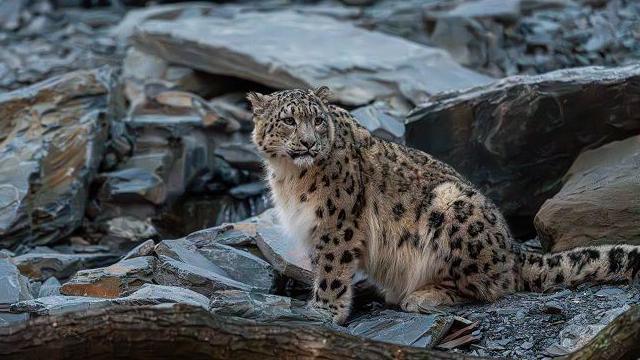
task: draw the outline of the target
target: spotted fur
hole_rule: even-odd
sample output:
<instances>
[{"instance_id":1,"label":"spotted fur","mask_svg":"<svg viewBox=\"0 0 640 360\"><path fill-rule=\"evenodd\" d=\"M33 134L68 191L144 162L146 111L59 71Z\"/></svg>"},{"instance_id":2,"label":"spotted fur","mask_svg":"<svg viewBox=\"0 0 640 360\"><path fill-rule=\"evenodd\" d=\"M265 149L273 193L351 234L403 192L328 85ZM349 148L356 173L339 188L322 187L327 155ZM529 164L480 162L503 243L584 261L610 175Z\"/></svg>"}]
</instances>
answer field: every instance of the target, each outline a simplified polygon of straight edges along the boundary
<instances>
[{"instance_id":1,"label":"spotted fur","mask_svg":"<svg viewBox=\"0 0 640 360\"><path fill-rule=\"evenodd\" d=\"M351 306L352 278L357 270L362 270L383 289L388 302L398 304L406 311L426 311L432 307L472 300L492 301L506 294L521 290L543 291L558 285L573 285L586 281L633 280L640 270L640 247L622 245L577 249L556 254L542 255L524 252L514 245L506 222L494 204L452 168L423 152L374 137L356 122L348 112L328 103L328 88L316 90L286 90L267 95L251 93L247 96L253 107L255 127L252 138L265 160L269 183L278 215L289 233L307 244L315 271L313 305L331 311L337 323L346 320Z\"/></svg>"}]
</instances>

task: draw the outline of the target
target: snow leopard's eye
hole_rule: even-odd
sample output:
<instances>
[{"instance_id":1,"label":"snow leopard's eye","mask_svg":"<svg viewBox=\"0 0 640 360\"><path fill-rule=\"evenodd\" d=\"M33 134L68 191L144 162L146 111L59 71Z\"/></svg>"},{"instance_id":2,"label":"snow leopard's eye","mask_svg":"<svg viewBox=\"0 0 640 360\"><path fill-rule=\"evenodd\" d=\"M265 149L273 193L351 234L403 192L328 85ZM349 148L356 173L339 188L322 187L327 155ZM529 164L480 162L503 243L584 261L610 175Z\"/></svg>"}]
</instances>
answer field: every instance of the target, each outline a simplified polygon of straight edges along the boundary
<instances>
[{"instance_id":1,"label":"snow leopard's eye","mask_svg":"<svg viewBox=\"0 0 640 360\"><path fill-rule=\"evenodd\" d=\"M292 117L286 117L281 119L286 125L290 126L294 126L295 124L295 119Z\"/></svg>"},{"instance_id":2,"label":"snow leopard's eye","mask_svg":"<svg viewBox=\"0 0 640 360\"><path fill-rule=\"evenodd\" d=\"M315 126L319 126L323 124L324 122L324 117L321 117L319 116L315 118L314 121Z\"/></svg>"}]
</instances>

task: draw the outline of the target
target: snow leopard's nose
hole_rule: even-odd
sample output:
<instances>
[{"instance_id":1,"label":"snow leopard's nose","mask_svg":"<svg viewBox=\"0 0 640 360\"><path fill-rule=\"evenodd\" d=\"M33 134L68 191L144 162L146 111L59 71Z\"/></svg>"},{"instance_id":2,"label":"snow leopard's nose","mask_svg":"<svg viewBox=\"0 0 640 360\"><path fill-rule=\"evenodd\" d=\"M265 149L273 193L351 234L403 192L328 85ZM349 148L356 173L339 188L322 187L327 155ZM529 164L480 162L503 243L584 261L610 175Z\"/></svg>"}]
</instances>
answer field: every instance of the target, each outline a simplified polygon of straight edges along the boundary
<instances>
[{"instance_id":1,"label":"snow leopard's nose","mask_svg":"<svg viewBox=\"0 0 640 360\"><path fill-rule=\"evenodd\" d=\"M302 139L301 138L300 143L304 146L309 150L313 147L316 143L315 139Z\"/></svg>"}]
</instances>

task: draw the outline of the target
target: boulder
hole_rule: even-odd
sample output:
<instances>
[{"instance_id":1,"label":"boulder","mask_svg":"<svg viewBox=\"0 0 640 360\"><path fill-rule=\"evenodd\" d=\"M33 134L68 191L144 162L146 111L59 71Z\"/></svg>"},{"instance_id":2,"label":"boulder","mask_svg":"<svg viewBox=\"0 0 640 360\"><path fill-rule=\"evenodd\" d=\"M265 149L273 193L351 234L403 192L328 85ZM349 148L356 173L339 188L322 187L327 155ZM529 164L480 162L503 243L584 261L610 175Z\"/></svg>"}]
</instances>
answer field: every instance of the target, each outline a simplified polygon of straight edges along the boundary
<instances>
[{"instance_id":1,"label":"boulder","mask_svg":"<svg viewBox=\"0 0 640 360\"><path fill-rule=\"evenodd\" d=\"M11 261L17 266L21 273L34 280L43 280L53 276L60 279L69 277L79 270L98 267L113 263L119 258L114 254L64 254L63 253L29 253L14 257Z\"/></svg>"},{"instance_id":2,"label":"boulder","mask_svg":"<svg viewBox=\"0 0 640 360\"><path fill-rule=\"evenodd\" d=\"M151 256L144 256L121 261L108 267L85 270L80 270L67 282L61 287L60 292L65 295L88 296L106 298L116 298L139 288L144 284L152 282L153 274L155 267L156 259Z\"/></svg>"},{"instance_id":3,"label":"boulder","mask_svg":"<svg viewBox=\"0 0 640 360\"><path fill-rule=\"evenodd\" d=\"M564 184L560 192L544 203L535 218L535 225L544 250L556 252L582 246L590 246L621 243L640 245L640 135L623 140L610 143L596 149L583 152L575 161L564 177Z\"/></svg>"},{"instance_id":4,"label":"boulder","mask_svg":"<svg viewBox=\"0 0 640 360\"><path fill-rule=\"evenodd\" d=\"M330 86L339 102L351 105L364 105L375 99L401 95L414 103L419 103L429 95L442 91L487 84L492 79L458 65L444 50L420 45L403 39L359 28L351 24L328 17L291 11L214 13L207 17L168 21L148 21L137 27L132 39L137 48L172 62L215 74L229 75L257 82L276 88Z\"/></svg>"},{"instance_id":5,"label":"boulder","mask_svg":"<svg viewBox=\"0 0 640 360\"><path fill-rule=\"evenodd\" d=\"M53 78L23 89L0 94L0 246L9 247L19 244L44 244L53 242L71 233L81 224L84 214L88 185L101 160L103 146L109 128L111 80L111 72L107 67L91 71L78 71Z\"/></svg>"},{"instance_id":6,"label":"boulder","mask_svg":"<svg viewBox=\"0 0 640 360\"><path fill-rule=\"evenodd\" d=\"M589 67L557 71L538 76L517 76L507 78L489 86L437 96L413 110L408 116L406 141L408 145L430 153L454 167L497 203L510 222L516 234L532 234L531 220L543 202L560 190L562 177L578 154L585 149L596 147L640 132L640 113L632 109L640 108L640 65L617 68Z\"/></svg>"}]
</instances>

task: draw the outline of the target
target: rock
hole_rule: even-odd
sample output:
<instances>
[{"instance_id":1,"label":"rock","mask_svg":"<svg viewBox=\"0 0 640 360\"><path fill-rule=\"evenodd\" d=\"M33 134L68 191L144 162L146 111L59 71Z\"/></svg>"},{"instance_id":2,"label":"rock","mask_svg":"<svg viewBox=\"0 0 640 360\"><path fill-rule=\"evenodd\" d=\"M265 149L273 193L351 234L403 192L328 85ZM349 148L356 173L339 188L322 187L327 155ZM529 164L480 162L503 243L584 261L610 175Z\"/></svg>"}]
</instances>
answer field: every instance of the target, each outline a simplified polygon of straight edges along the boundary
<instances>
[{"instance_id":1,"label":"rock","mask_svg":"<svg viewBox=\"0 0 640 360\"><path fill-rule=\"evenodd\" d=\"M261 171L263 166L261 158L254 144L244 143L233 143L222 145L215 150L215 154L219 156L236 168L254 171Z\"/></svg>"},{"instance_id":2,"label":"rock","mask_svg":"<svg viewBox=\"0 0 640 360\"><path fill-rule=\"evenodd\" d=\"M640 194L640 135L623 140L610 143L596 149L583 152L575 161L564 177L564 184L560 192L544 203L535 218L535 225L545 251L557 252L577 247L619 243L640 245L638 234L638 224L640 224L640 197L631 194Z\"/></svg>"},{"instance_id":3,"label":"rock","mask_svg":"<svg viewBox=\"0 0 640 360\"><path fill-rule=\"evenodd\" d=\"M167 193L163 179L148 169L134 168L128 168L114 172L101 174L97 181L101 182L102 186L99 192L98 197L103 201L128 202L141 201L147 201L155 205L160 205L164 203L167 197Z\"/></svg>"},{"instance_id":4,"label":"rock","mask_svg":"<svg viewBox=\"0 0 640 360\"><path fill-rule=\"evenodd\" d=\"M254 217L246 220L244 223L229 224L225 224L212 228L201 230L190 234L185 237L185 240L193 244L197 247L203 247L204 245L217 244L239 247L244 247L256 245L255 237L256 235L256 225L249 222L257 218Z\"/></svg>"},{"instance_id":5,"label":"rock","mask_svg":"<svg viewBox=\"0 0 640 360\"><path fill-rule=\"evenodd\" d=\"M307 284L312 284L313 280L313 276L311 264L307 251L301 241L293 239L284 233L279 224L274 209L270 209L261 214L257 223L256 230L256 242L262 253L275 269L287 276Z\"/></svg>"},{"instance_id":6,"label":"rock","mask_svg":"<svg viewBox=\"0 0 640 360\"><path fill-rule=\"evenodd\" d=\"M123 257L121 261L138 257L147 256L152 254L154 250L155 244L153 240L149 239L150 240L145 241L137 246L131 250Z\"/></svg>"},{"instance_id":7,"label":"rock","mask_svg":"<svg viewBox=\"0 0 640 360\"><path fill-rule=\"evenodd\" d=\"M215 264L198 252L196 247L192 244L182 239L177 240L164 240L156 245L154 251L159 256L164 256L209 271L227 277L228 275L222 268Z\"/></svg>"},{"instance_id":8,"label":"rock","mask_svg":"<svg viewBox=\"0 0 640 360\"><path fill-rule=\"evenodd\" d=\"M202 307L206 309L208 308L209 299L203 295L188 289L182 287L158 285L154 284L144 284L142 287L130 295L119 299L114 299L114 303L125 305L153 305L170 303L185 304L193 305Z\"/></svg>"},{"instance_id":9,"label":"rock","mask_svg":"<svg viewBox=\"0 0 640 360\"><path fill-rule=\"evenodd\" d=\"M107 299L79 296L68 296L58 295L39 298L31 300L19 302L12 305L10 309L12 313L28 313L42 316L59 314L69 312L74 312L92 309L97 309L106 307L112 304L111 300Z\"/></svg>"},{"instance_id":10,"label":"rock","mask_svg":"<svg viewBox=\"0 0 640 360\"><path fill-rule=\"evenodd\" d=\"M209 311L215 314L227 316L234 316L268 322L277 321L301 321L313 323L325 322L326 317L323 313L319 312L314 309L307 306L306 302L282 296L235 290L229 290L216 292L211 299L209 306Z\"/></svg>"},{"instance_id":11,"label":"rock","mask_svg":"<svg viewBox=\"0 0 640 360\"><path fill-rule=\"evenodd\" d=\"M543 202L559 190L561 179L575 157L585 148L592 148L617 139L625 138L638 132L640 128L640 115L627 110L640 106L640 65L609 69L593 67L558 71L539 76L520 76L508 78L489 86L435 97L410 113L407 120L407 144L429 153L450 164L479 187L481 191L495 201L508 218L516 235L531 232L528 224Z\"/></svg>"},{"instance_id":12,"label":"rock","mask_svg":"<svg viewBox=\"0 0 640 360\"><path fill-rule=\"evenodd\" d=\"M79 271L61 287L60 292L65 295L88 296L106 298L117 298L124 294L140 288L143 284L152 282L153 275L156 261L154 257L148 256L144 256L121 261L107 267Z\"/></svg>"},{"instance_id":13,"label":"rock","mask_svg":"<svg viewBox=\"0 0 640 360\"><path fill-rule=\"evenodd\" d=\"M120 248L129 249L131 248L131 244L152 238L156 238L158 236L158 232L154 225L149 221L142 221L129 216L125 217L117 217L109 220L100 226L105 233L100 242L115 250Z\"/></svg>"},{"instance_id":14,"label":"rock","mask_svg":"<svg viewBox=\"0 0 640 360\"><path fill-rule=\"evenodd\" d=\"M20 315L8 313L10 305L15 303L33 298L30 289L28 279L22 275L21 275L16 266L7 259L0 259L0 327L11 323L25 320L25 317Z\"/></svg>"},{"instance_id":15,"label":"rock","mask_svg":"<svg viewBox=\"0 0 640 360\"><path fill-rule=\"evenodd\" d=\"M247 183L239 185L230 189L229 194L238 199L245 199L257 196L267 192L267 184L263 181L259 181L257 182Z\"/></svg>"},{"instance_id":16,"label":"rock","mask_svg":"<svg viewBox=\"0 0 640 360\"><path fill-rule=\"evenodd\" d=\"M7 30L16 30L20 25L20 19L23 8L27 5L27 0L4 0L0 5L0 29Z\"/></svg>"},{"instance_id":17,"label":"rock","mask_svg":"<svg viewBox=\"0 0 640 360\"><path fill-rule=\"evenodd\" d=\"M135 28L146 21L156 19L171 19L197 17L211 13L217 6L210 4L186 3L184 4L171 4L150 6L145 8L132 10L128 11L126 15L118 25L110 29L110 34L121 41L126 41L134 32Z\"/></svg>"},{"instance_id":18,"label":"rock","mask_svg":"<svg viewBox=\"0 0 640 360\"><path fill-rule=\"evenodd\" d=\"M392 108L385 102L378 101L373 104L354 109L351 113L358 122L373 134L383 139L400 143L404 143L405 128L404 123L404 116L403 112Z\"/></svg>"},{"instance_id":19,"label":"rock","mask_svg":"<svg viewBox=\"0 0 640 360\"><path fill-rule=\"evenodd\" d=\"M47 244L68 235L80 225L84 215L87 187L100 161L103 147L109 125L108 118L111 114L109 108L111 86L111 74L107 67L92 71L78 71L54 78L21 90L0 94L0 118L4 119L0 126L0 246L8 247L20 244Z\"/></svg>"},{"instance_id":20,"label":"rock","mask_svg":"<svg viewBox=\"0 0 640 360\"><path fill-rule=\"evenodd\" d=\"M390 310L383 310L374 312L356 319L348 324L348 329L351 334L375 340L401 345L428 348L434 347L447 332L453 322L453 317L448 315L407 313Z\"/></svg>"},{"instance_id":21,"label":"rock","mask_svg":"<svg viewBox=\"0 0 640 360\"><path fill-rule=\"evenodd\" d=\"M600 316L600 320L598 322L594 322L591 315L588 320L586 314L582 314L570 320L568 325L560 332L559 337L560 339L558 344L555 344L561 349L565 349L569 352L575 351L581 348L591 340L596 334L617 317L630 308L626 305L622 307L606 311Z\"/></svg>"},{"instance_id":22,"label":"rock","mask_svg":"<svg viewBox=\"0 0 640 360\"><path fill-rule=\"evenodd\" d=\"M207 247L199 248L197 251L227 272L230 278L254 287L257 291L268 292L274 286L275 274L271 265L267 262L247 251L237 249L230 246L219 244L213 244Z\"/></svg>"},{"instance_id":23,"label":"rock","mask_svg":"<svg viewBox=\"0 0 640 360\"><path fill-rule=\"evenodd\" d=\"M51 277L42 283L38 293L38 298L50 296L55 296L60 295L61 284L56 277Z\"/></svg>"},{"instance_id":24,"label":"rock","mask_svg":"<svg viewBox=\"0 0 640 360\"><path fill-rule=\"evenodd\" d=\"M215 74L235 76L277 88L330 86L339 102L351 105L363 105L373 100L400 94L414 103L419 103L429 95L442 91L465 88L488 83L492 79L459 66L445 51L420 45L402 39L361 29L350 24L322 16L285 11L275 11L266 13L245 12L171 21L148 21L138 27L132 39L136 47L166 60ZM212 33L217 36L202 36ZM189 55L183 52L189 48Z\"/></svg>"},{"instance_id":25,"label":"rock","mask_svg":"<svg viewBox=\"0 0 640 360\"><path fill-rule=\"evenodd\" d=\"M206 309L209 302L208 298L191 290L180 287L158 285L152 284L145 284L139 289L128 296L115 299L111 299L83 296L65 296L61 295L42 297L37 299L18 302L14 304L10 307L10 311L15 315L25 315L30 314L43 316L44 315L52 315L70 312L77 312L92 309L96 309L116 305L146 305L175 304L179 303L191 305L200 306Z\"/></svg>"},{"instance_id":26,"label":"rock","mask_svg":"<svg viewBox=\"0 0 640 360\"><path fill-rule=\"evenodd\" d=\"M218 273L185 263L177 261L165 256L160 256L160 260L156 271L154 275L154 279L158 284L183 287L194 291L209 297L216 291L221 290L237 289L244 290L251 290L250 286L236 281Z\"/></svg>"},{"instance_id":27,"label":"rock","mask_svg":"<svg viewBox=\"0 0 640 360\"><path fill-rule=\"evenodd\" d=\"M79 270L83 269L99 267L112 263L118 259L118 256L114 254L71 254L49 253L29 253L12 258L14 259L10 260L17 266L21 273L34 280L43 280L53 276L59 279L67 278Z\"/></svg>"}]
</instances>

